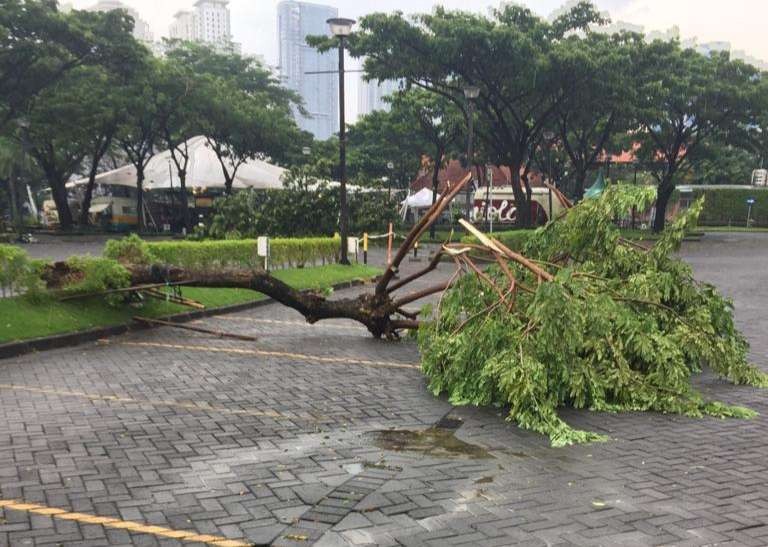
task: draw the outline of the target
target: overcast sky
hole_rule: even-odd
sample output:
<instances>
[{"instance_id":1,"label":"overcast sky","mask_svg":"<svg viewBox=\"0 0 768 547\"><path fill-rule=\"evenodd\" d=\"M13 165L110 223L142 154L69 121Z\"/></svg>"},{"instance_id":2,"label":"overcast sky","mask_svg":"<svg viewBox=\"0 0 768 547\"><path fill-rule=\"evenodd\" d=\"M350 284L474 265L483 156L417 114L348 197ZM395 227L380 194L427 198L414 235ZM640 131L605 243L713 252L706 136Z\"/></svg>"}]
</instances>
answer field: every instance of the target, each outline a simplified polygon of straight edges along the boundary
<instances>
[{"instance_id":1,"label":"overcast sky","mask_svg":"<svg viewBox=\"0 0 768 547\"><path fill-rule=\"evenodd\" d=\"M765 36L765 24L768 19L768 0L596 0L600 9L609 11L613 20L622 20L646 26L646 30L665 30L673 25L679 25L683 38L698 37L700 41L730 41L736 49L744 49L750 54L768 61L768 41ZM242 43L245 52L263 54L270 63L275 64L277 54L276 31L276 12L277 0L230 0L234 40ZM432 0L331 0L317 2L338 6L340 15L356 18L370 12L401 10L407 13L429 11L436 2ZM152 27L156 37L165 35L174 13L179 10L191 8L195 0L122 0L127 4L135 8ZM473 0L442 0L441 4L449 8L482 10L499 5L499 1ZM564 3L564 0L524 0L525 4L538 13L545 16ZM81 8L93 4L95 0L73 0L74 7Z\"/></svg>"},{"instance_id":2,"label":"overcast sky","mask_svg":"<svg viewBox=\"0 0 768 547\"><path fill-rule=\"evenodd\" d=\"M675 25L679 26L683 40L695 37L701 42L730 41L734 50L744 50L750 55L768 62L768 40L765 36L765 24L768 19L768 0L595 0L598 8L609 11L612 21L624 21L645 26L645 31L666 30ZM233 39L243 44L243 52L264 55L269 64L277 65L276 8L279 0L230 0ZM499 0L319 0L316 2L336 6L341 16L356 18L370 12L399 10L409 14L430 11L437 2L450 9L470 9L484 12L499 5ZM174 13L179 10L192 8L195 0L121 0L137 10L153 29L156 38L166 35ZM564 4L566 0L521 0L534 11L545 17ZM347 103L347 115L352 120L357 117L357 75L349 74L348 79L350 98ZM96 0L64 0L72 3L77 9L93 5Z\"/></svg>"}]
</instances>

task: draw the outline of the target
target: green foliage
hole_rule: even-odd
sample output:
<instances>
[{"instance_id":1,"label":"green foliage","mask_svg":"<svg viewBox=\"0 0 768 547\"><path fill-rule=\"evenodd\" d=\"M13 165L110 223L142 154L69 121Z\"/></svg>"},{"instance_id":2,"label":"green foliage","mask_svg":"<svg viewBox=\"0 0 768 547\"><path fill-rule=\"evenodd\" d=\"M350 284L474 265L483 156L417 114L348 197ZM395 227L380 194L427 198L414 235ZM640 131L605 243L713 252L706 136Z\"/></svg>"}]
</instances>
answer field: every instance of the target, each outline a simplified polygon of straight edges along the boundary
<instances>
[{"instance_id":1,"label":"green foliage","mask_svg":"<svg viewBox=\"0 0 768 547\"><path fill-rule=\"evenodd\" d=\"M264 259L257 255L257 243L255 239L238 239L195 241L163 241L147 242L133 234L119 240L111 240L107 242L103 253L105 258L114 260L121 264L149 264L155 262L189 268L209 269L219 267L262 268ZM270 268L301 267L309 265L328 264L335 262L339 247L339 239L334 237L320 238L270 238Z\"/></svg>"},{"instance_id":2,"label":"green foliage","mask_svg":"<svg viewBox=\"0 0 768 547\"><path fill-rule=\"evenodd\" d=\"M148 243L140 238L137 234L132 234L121 239L115 239L107 241L103 255L105 258L109 258L117 261L122 264L134 264L139 265L152 263L155 259L151 251Z\"/></svg>"},{"instance_id":3,"label":"green foliage","mask_svg":"<svg viewBox=\"0 0 768 547\"><path fill-rule=\"evenodd\" d=\"M701 225L724 225L735 224L746 226L748 206L746 202L747 198L754 198L755 202L752 206L751 217L752 221L751 225L760 226L768 226L768 188L714 188L700 187L694 189L694 198L706 197L705 205L700 220Z\"/></svg>"},{"instance_id":4,"label":"green foliage","mask_svg":"<svg viewBox=\"0 0 768 547\"><path fill-rule=\"evenodd\" d=\"M24 292L30 295L37 295L41 289L41 284L38 273L38 266L36 261L30 260L26 252L21 248L11 245L0 244L0 293L3 297L15 293Z\"/></svg>"},{"instance_id":5,"label":"green foliage","mask_svg":"<svg viewBox=\"0 0 768 547\"><path fill-rule=\"evenodd\" d=\"M284 183L285 190L247 190L214 201L214 214L203 235L217 239L246 237L253 238L264 235L293 237L333 235L338 229L339 203L339 187L329 185L313 175L313 167L291 169ZM374 187L362 192L348 192L348 202L350 214L350 232L360 234L366 231L381 231L389 222L397 222L397 206L394 200L390 200L386 191Z\"/></svg>"},{"instance_id":6,"label":"green foliage","mask_svg":"<svg viewBox=\"0 0 768 547\"><path fill-rule=\"evenodd\" d=\"M747 343L734 327L731 303L720 295L713 286L695 281L690 267L672 255L685 233L693 227L704 203L699 200L667 229L650 252L620 243L620 235L612 220L634 206L641 210L655 198L653 188L610 186L600 199L583 202L561 219L533 232L525 247L525 255L544 264L554 275L553 282L541 282L526 268L510 264L518 282L530 290L518 291L513 308L501 305L497 294L478 276L465 276L445 294L418 336L425 370L433 393L448 393L453 404L504 404L509 406L509 418L523 427L548 435L554 447L604 439L598 434L573 429L558 416L557 408L567 405L599 411L659 411L693 416L752 417L753 411L707 400L691 385L691 378L706 365L732 383L768 386L768 376L747 363ZM507 279L501 271L492 267L487 274L500 281Z\"/></svg>"},{"instance_id":7,"label":"green foliage","mask_svg":"<svg viewBox=\"0 0 768 547\"><path fill-rule=\"evenodd\" d=\"M479 162L510 166L518 211L518 223L523 226L531 226L527 195L517 183L522 167L527 164L556 108L566 95L560 89L564 73L558 59L556 46L576 31L604 21L590 2L579 2L550 22L539 17L525 7L509 4L486 15L437 7L429 13L407 16L400 12L369 14L361 19L359 29L346 41L353 56L363 58L367 77L382 80L401 80L447 99L463 110L467 102L462 91L468 86L478 87L479 95L474 101L474 118ZM333 42L325 37L310 37L307 42L323 49L331 48Z\"/></svg>"},{"instance_id":8,"label":"green foliage","mask_svg":"<svg viewBox=\"0 0 768 547\"><path fill-rule=\"evenodd\" d=\"M78 278L64 288L62 293L69 294L90 294L129 287L131 282L130 273L120 263L115 260L107 258L81 257L72 257L66 262L73 271L79 272ZM109 295L104 298L111 305L116 305L124 300L121 295Z\"/></svg>"},{"instance_id":9,"label":"green foliage","mask_svg":"<svg viewBox=\"0 0 768 547\"><path fill-rule=\"evenodd\" d=\"M240 267L251 268L262 268L264 259L257 255L257 242L253 239L239 240L207 241L171 241L153 242L146 244L152 259L167 264L190 268ZM314 264L335 262L339 247L339 240L335 238L275 238L270 240L270 268L276 268L292 266L301 267Z\"/></svg>"}]
</instances>

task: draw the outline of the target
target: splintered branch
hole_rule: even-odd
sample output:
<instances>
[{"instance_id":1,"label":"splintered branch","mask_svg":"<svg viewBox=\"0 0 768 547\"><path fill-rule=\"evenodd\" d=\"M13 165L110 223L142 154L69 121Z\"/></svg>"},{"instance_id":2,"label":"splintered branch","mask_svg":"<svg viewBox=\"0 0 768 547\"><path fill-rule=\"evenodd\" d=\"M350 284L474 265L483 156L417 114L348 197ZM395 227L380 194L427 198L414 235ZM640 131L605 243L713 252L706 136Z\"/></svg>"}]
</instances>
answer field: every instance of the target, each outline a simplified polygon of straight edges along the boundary
<instances>
[{"instance_id":1,"label":"splintered branch","mask_svg":"<svg viewBox=\"0 0 768 547\"><path fill-rule=\"evenodd\" d=\"M401 298L393 302L393 305L398 308L427 296L445 291L451 284L453 282L449 280L421 290L416 291Z\"/></svg>"},{"instance_id":2,"label":"splintered branch","mask_svg":"<svg viewBox=\"0 0 768 547\"><path fill-rule=\"evenodd\" d=\"M445 209L458 193L464 188L471 178L471 173L458 183L445 195L435 203L412 229L398 249L391 263L386 270L377 284L376 289L376 293L380 295L387 293L387 288L394 277L399 266L410 251L415 243L432 224L437 221L439 217Z\"/></svg>"},{"instance_id":3,"label":"splintered branch","mask_svg":"<svg viewBox=\"0 0 768 547\"><path fill-rule=\"evenodd\" d=\"M427 267L395 283L386 290L390 293L424 276L436 269L444 254L442 250L438 250L433 257Z\"/></svg>"},{"instance_id":4,"label":"splintered branch","mask_svg":"<svg viewBox=\"0 0 768 547\"><path fill-rule=\"evenodd\" d=\"M551 282L554 278L551 274L521 254L514 252L497 240L489 237L484 234L464 219L459 219L460 224L485 245L488 249L504 255L523 266L535 274L539 279L543 279Z\"/></svg>"}]
</instances>

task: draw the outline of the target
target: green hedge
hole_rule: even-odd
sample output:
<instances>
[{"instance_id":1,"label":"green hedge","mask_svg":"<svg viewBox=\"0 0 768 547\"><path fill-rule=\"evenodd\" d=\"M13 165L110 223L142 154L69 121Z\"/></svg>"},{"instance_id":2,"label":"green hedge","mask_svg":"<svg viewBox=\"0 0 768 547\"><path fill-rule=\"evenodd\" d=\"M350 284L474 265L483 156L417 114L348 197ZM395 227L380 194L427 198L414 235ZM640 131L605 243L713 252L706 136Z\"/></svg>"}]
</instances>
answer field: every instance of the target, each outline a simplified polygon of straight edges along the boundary
<instances>
[{"instance_id":1,"label":"green hedge","mask_svg":"<svg viewBox=\"0 0 768 547\"><path fill-rule=\"evenodd\" d=\"M492 233L492 237L496 239L512 250L521 251L531 235L535 231L532 229L520 229ZM464 243L478 243L477 239L473 236L467 235L460 240Z\"/></svg>"},{"instance_id":2,"label":"green hedge","mask_svg":"<svg viewBox=\"0 0 768 547\"><path fill-rule=\"evenodd\" d=\"M36 262L30 259L25 251L19 247L11 245L0 244L0 296L4 297L23 292L29 291L35 288L39 282L37 275L37 271L38 267Z\"/></svg>"},{"instance_id":3,"label":"green hedge","mask_svg":"<svg viewBox=\"0 0 768 547\"><path fill-rule=\"evenodd\" d=\"M694 187L693 191L694 199L705 195L705 206L699 221L699 225L735 225L746 226L748 206L746 202L747 198L754 198L755 202L752 207L751 217L753 226L768 226L768 188L757 187L749 188L714 188Z\"/></svg>"},{"instance_id":4,"label":"green hedge","mask_svg":"<svg viewBox=\"0 0 768 547\"><path fill-rule=\"evenodd\" d=\"M150 242L146 245L152 257L157 261L182 267L195 268L205 268L221 266L254 268L263 266L263 258L256 255L257 243L255 239L245 240L200 241L172 241ZM306 265L316 265L336 262L339 245L339 238L275 238L270 240L270 268L275 269L287 267L302 267Z\"/></svg>"}]
</instances>

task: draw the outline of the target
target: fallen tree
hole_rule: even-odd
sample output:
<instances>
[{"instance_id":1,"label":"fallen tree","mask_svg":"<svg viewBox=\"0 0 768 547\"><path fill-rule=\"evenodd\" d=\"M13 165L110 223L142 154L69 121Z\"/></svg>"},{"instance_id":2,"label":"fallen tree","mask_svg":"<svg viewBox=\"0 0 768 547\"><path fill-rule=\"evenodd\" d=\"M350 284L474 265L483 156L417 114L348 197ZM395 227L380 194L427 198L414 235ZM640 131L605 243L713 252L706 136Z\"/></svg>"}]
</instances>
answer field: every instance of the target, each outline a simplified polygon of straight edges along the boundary
<instances>
[{"instance_id":1,"label":"fallen tree","mask_svg":"<svg viewBox=\"0 0 768 547\"><path fill-rule=\"evenodd\" d=\"M409 233L395 253L391 263L377 282L374 291L352 298L330 299L318 293L297 290L264 271L226 268L220 269L186 269L164 264L149 264L141 247L126 245L124 249L126 260L118 258L130 277L130 286L143 286L161 283L181 283L198 287L245 288L260 292L299 312L311 323L330 318L347 318L364 324L374 336L397 340L401 330L417 330L421 323L415 313L406 310L405 306L422 298L445 290L452 282L443 282L399 296L393 294L433 271L437 266L445 251L438 252L426 268L402 280L396 278L399 267L419 239L469 181L468 176L453 187L433 205ZM58 262L46 267L42 277L50 290L62 290L74 282L81 282L84 276L79 263ZM112 291L117 287L105 286Z\"/></svg>"},{"instance_id":2,"label":"fallen tree","mask_svg":"<svg viewBox=\"0 0 768 547\"><path fill-rule=\"evenodd\" d=\"M573 429L558 416L557 409L563 405L600 411L649 410L694 416L749 417L756 415L749 409L705 400L692 384L692 377L706 365L729 382L768 387L768 376L747 362L747 343L734 326L731 304L710 285L696 281L689 266L672 254L698 216L704 203L699 201L673 223L651 249L622 239L612 220L623 215L633 206L643 209L654 199L652 189L611 187L600 200L587 201L569 210L563 218L533 233L522 254L510 250L497 241L474 230L478 245L448 245L460 266L474 275L465 275L444 294L418 333L424 369L434 393L448 393L453 404L508 404L509 418L523 427L547 434L554 446L605 439L599 434ZM493 266L481 271L474 262L481 258L493 260Z\"/></svg>"},{"instance_id":3,"label":"fallen tree","mask_svg":"<svg viewBox=\"0 0 768 547\"><path fill-rule=\"evenodd\" d=\"M730 382L768 387L768 376L747 362L747 343L734 326L731 304L710 285L695 281L690 267L673 254L700 213L704 202L698 202L672 224L651 249L623 239L612 221L634 208L643 210L655 199L652 188L610 187L600 199L583 202L529 236L523 252L515 251L461 221L475 237L475 243L445 243L422 270L398 280L396 276L399 266L422 235L467 183L467 178L448 191L411 230L373 290L353 298L330 299L318 293L297 291L264 271L236 270L197 271L147 263L134 248L127 254L134 263L123 264L132 285L179 283L207 287L250 288L300 312L311 323L330 318L347 318L365 325L374 336L396 339L402 330L417 330L424 369L434 393L448 393L453 404L508 404L509 418L522 426L548 435L555 446L600 440L603 436L571 428L556 414L559 407L570 406L601 411L651 410L695 416L752 417L752 410L705 400L691 382L705 365ZM452 277L401 295L400 291L433 271L442 260L454 261L456 268ZM46 270L44 278L52 289L83 277L68 264L57 263ZM440 292L438 303L414 313L404 306Z\"/></svg>"}]
</instances>

